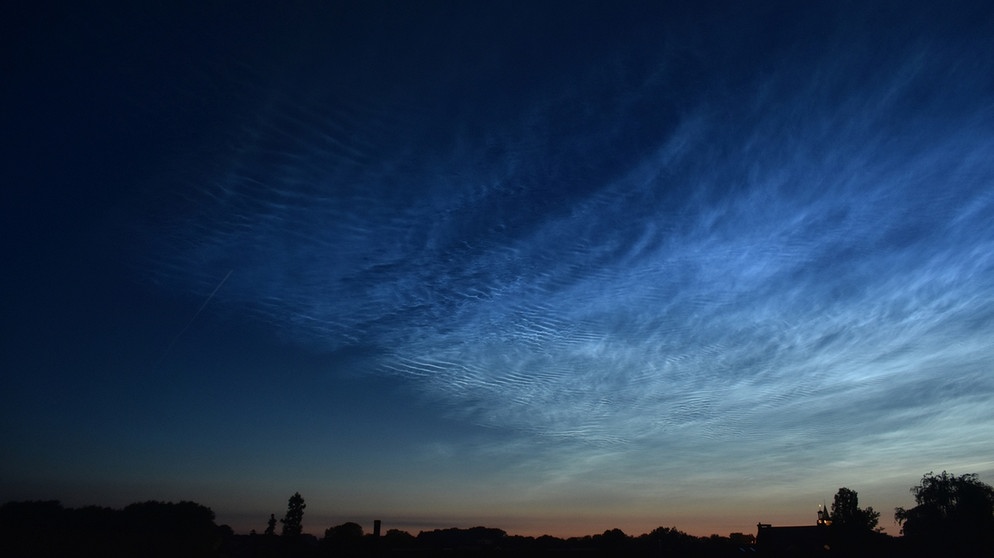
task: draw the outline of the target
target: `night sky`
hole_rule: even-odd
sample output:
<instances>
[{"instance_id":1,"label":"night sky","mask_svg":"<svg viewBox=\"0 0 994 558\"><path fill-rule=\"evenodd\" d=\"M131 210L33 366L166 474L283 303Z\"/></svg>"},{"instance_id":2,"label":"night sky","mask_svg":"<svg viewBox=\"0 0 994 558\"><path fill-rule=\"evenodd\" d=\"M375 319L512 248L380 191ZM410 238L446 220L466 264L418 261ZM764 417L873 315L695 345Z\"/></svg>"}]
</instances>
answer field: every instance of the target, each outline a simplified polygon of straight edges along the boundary
<instances>
[{"instance_id":1,"label":"night sky","mask_svg":"<svg viewBox=\"0 0 994 558\"><path fill-rule=\"evenodd\" d=\"M580 2L428 2L174 2L0 8L0 203L3 253L0 319L0 501L56 498L68 506L195 500L240 532L260 531L296 490L306 498L305 531L317 534L346 520L408 530L485 525L517 534L583 535L618 527L633 536L666 525L698 535L754 532L756 523L813 524L818 507L846 485L896 534L892 508L914 505L909 489L928 471L994 475L994 9L989 2Z\"/></svg>"}]
</instances>

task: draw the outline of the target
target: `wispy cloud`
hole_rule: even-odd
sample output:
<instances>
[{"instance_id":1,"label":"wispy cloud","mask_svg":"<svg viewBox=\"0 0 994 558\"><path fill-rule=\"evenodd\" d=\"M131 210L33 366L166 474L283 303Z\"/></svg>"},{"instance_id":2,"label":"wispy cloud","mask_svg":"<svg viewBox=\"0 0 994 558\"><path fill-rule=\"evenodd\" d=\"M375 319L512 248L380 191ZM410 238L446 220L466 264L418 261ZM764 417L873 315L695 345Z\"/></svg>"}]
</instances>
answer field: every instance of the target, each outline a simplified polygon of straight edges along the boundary
<instances>
[{"instance_id":1,"label":"wispy cloud","mask_svg":"<svg viewBox=\"0 0 994 558\"><path fill-rule=\"evenodd\" d=\"M858 48L842 50L843 37L820 55L776 54L770 70L734 84L708 79L700 91L662 71L620 91L587 75L543 92L520 114L476 133L446 124L450 140L422 144L439 114L380 112L368 105L328 112L283 106L249 129L226 172L210 179L197 194L201 207L169 235L156 271L164 282L203 292L226 268L234 270L217 302L244 309L300 343L326 350L363 347L359 369L407 381L443 413L517 436L500 439L500 449L538 467L534 442L550 443L548 481L618 467L646 472L693 463L702 483L828 466L824 461L882 464L904 459L924 469L931 458L970 459L985 442L975 432L989 426L994 300L994 110L982 60L968 67L956 50L923 39L876 64L861 60ZM685 53L666 51L656 66L672 68ZM669 465L652 462L654 454L672 456ZM609 94L610 103L593 102L595 94Z\"/></svg>"}]
</instances>

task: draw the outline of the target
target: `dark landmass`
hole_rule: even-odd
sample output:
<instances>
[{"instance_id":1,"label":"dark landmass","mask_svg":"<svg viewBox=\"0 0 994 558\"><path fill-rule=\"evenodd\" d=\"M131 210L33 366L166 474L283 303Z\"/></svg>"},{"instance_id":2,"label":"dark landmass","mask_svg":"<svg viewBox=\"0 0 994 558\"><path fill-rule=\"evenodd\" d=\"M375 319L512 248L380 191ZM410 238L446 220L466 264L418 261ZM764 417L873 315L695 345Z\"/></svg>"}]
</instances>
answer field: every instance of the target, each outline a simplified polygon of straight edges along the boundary
<instances>
[{"instance_id":1,"label":"dark landmass","mask_svg":"<svg viewBox=\"0 0 994 558\"><path fill-rule=\"evenodd\" d=\"M501 529L484 527L439 529L412 534L392 528L381 535L366 533L358 524L348 523L327 529L323 538L305 534L290 536L274 534L236 535L229 526L216 524L210 508L191 502L170 503L148 502L133 504L120 510L100 507L66 508L56 501L10 502L0 507L0 556L11 557L98 556L109 557L260 557L485 556L733 556L755 552L754 537L750 535L695 537L673 528L658 528L647 534L632 537L617 529L589 536L564 539L550 536L532 537L509 535Z\"/></svg>"},{"instance_id":2,"label":"dark landmass","mask_svg":"<svg viewBox=\"0 0 994 558\"><path fill-rule=\"evenodd\" d=\"M539 537L509 535L501 529L484 527L439 529L412 534L392 528L379 536L366 532L355 522L328 528L323 539L312 535L236 534L226 525L216 525L211 509L193 502L168 503L156 502L135 503L120 510L100 507L64 508L58 501L9 502L0 507L0 555L9 558L83 556L115 558L120 557L260 558L281 557L419 557L438 556L461 557L494 556L536 557L657 557L808 556L916 556L902 539L875 533L859 547L833 552L825 549L817 535L814 546L810 539L791 537L790 527L769 538L766 546L752 534L734 533L728 536L694 537L675 528L660 527L648 533L633 537L617 529L583 537L559 538L547 535ZM829 538L828 528L822 534Z\"/></svg>"},{"instance_id":3,"label":"dark landmass","mask_svg":"<svg viewBox=\"0 0 994 558\"><path fill-rule=\"evenodd\" d=\"M412 534L392 528L381 534L378 520L369 534L353 521L327 528L322 539L302 532L306 501L298 492L291 496L282 520L271 515L262 534L238 535L228 525L217 525L212 509L194 502L147 502L131 504L120 510L102 507L65 508L57 501L9 502L0 506L0 558L92 557L213 558L425 557L432 556L464 557L491 556L538 557L729 557L733 556L814 557L940 556L969 558L994 557L994 488L980 481L975 474L957 476L944 472L938 475L928 472L912 490L917 505L910 509L896 508L894 517L902 526L903 537L890 537L876 528L880 514L871 507L860 508L856 491L840 487L830 510L820 510L814 524L798 526L757 525L757 534L732 533L728 536L695 537L672 527L660 527L646 534L631 536L616 528L585 537L513 536L500 529L484 527L439 529Z\"/></svg>"}]
</instances>

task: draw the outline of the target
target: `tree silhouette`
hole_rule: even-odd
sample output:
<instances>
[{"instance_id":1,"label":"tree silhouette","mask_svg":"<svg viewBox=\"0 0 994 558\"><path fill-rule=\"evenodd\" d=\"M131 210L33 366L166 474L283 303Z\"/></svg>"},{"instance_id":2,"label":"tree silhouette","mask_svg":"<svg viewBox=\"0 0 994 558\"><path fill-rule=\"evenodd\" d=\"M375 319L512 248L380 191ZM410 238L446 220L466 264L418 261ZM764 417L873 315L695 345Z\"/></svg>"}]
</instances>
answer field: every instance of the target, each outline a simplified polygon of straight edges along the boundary
<instances>
[{"instance_id":1,"label":"tree silhouette","mask_svg":"<svg viewBox=\"0 0 994 558\"><path fill-rule=\"evenodd\" d=\"M832 527L836 530L850 532L864 532L873 531L877 526L880 514L869 507L862 509L858 507L858 495L855 491L842 486L835 495L831 510Z\"/></svg>"},{"instance_id":2,"label":"tree silhouette","mask_svg":"<svg viewBox=\"0 0 994 558\"><path fill-rule=\"evenodd\" d=\"M290 537L299 536L302 532L302 519L306 505L302 496L297 492L289 498L287 511L285 517L280 521L283 525L281 535Z\"/></svg>"},{"instance_id":3,"label":"tree silhouette","mask_svg":"<svg viewBox=\"0 0 994 558\"><path fill-rule=\"evenodd\" d=\"M873 556L880 555L880 549L875 548L879 543L880 534L875 531L880 516L879 512L874 511L872 507L860 508L857 492L842 486L835 495L831 510L830 518L831 522L828 531L828 540L830 548L837 554L844 556Z\"/></svg>"},{"instance_id":4,"label":"tree silhouette","mask_svg":"<svg viewBox=\"0 0 994 558\"><path fill-rule=\"evenodd\" d=\"M275 514L271 514L271 516L267 523L267 527L263 534L268 535L275 535L275 528L277 523L277 519L275 518Z\"/></svg>"},{"instance_id":5,"label":"tree silhouette","mask_svg":"<svg viewBox=\"0 0 994 558\"><path fill-rule=\"evenodd\" d=\"M994 487L979 481L976 474L953 475L944 471L937 476L931 472L923 476L920 484L910 488L917 505L911 509L895 508L895 519L902 527L902 532L908 540L932 552L940 552L947 555L973 556L994 555Z\"/></svg>"},{"instance_id":6,"label":"tree silhouette","mask_svg":"<svg viewBox=\"0 0 994 558\"><path fill-rule=\"evenodd\" d=\"M352 542L363 539L364 533L362 526L354 522L346 522L346 523L326 529L325 534L326 539L338 542Z\"/></svg>"},{"instance_id":7,"label":"tree silhouette","mask_svg":"<svg viewBox=\"0 0 994 558\"><path fill-rule=\"evenodd\" d=\"M193 502L183 501L178 503L151 501L129 504L122 511L121 531L117 537L122 549L134 555L157 557L187 556L191 557L204 556L212 556L221 539L221 535L214 521L215 517L214 512L209 508Z\"/></svg>"},{"instance_id":8,"label":"tree silhouette","mask_svg":"<svg viewBox=\"0 0 994 558\"><path fill-rule=\"evenodd\" d=\"M176 503L151 501L131 504L121 510L91 506L75 509L64 509L58 501L9 503L0 507L0 556L23 557L100 556L110 558L133 556L169 558L175 556L208 558L216 555L225 534L214 522L214 513L210 508L191 502Z\"/></svg>"},{"instance_id":9,"label":"tree silhouette","mask_svg":"<svg viewBox=\"0 0 994 558\"><path fill-rule=\"evenodd\" d=\"M398 548L401 547L411 547L415 542L415 537L406 531L398 529L388 529L384 536L384 540L392 547Z\"/></svg>"}]
</instances>

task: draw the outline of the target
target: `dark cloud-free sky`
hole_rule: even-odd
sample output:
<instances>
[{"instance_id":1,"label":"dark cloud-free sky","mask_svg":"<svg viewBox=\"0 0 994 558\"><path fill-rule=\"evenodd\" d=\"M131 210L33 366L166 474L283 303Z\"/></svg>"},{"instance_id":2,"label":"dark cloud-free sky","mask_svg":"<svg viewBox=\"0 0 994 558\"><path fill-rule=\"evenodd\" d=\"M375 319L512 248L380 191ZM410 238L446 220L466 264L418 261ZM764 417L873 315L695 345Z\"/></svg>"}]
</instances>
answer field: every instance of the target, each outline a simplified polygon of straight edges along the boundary
<instances>
[{"instance_id":1,"label":"dark cloud-free sky","mask_svg":"<svg viewBox=\"0 0 994 558\"><path fill-rule=\"evenodd\" d=\"M986 3L740 2L717 3L335 2L265 7L219 3L149 7L3 8L3 269L0 500L56 498L70 505L119 505L147 499L199 501L239 530L260 529L295 490L307 498L307 532L352 520L412 530L484 524L523 534L589 534L617 527L635 535L663 524L701 535L752 530L757 521L806 525L841 485L855 489L895 533L889 510L912 503L908 490L927 471L975 472L994 481L994 13Z\"/></svg>"}]
</instances>

